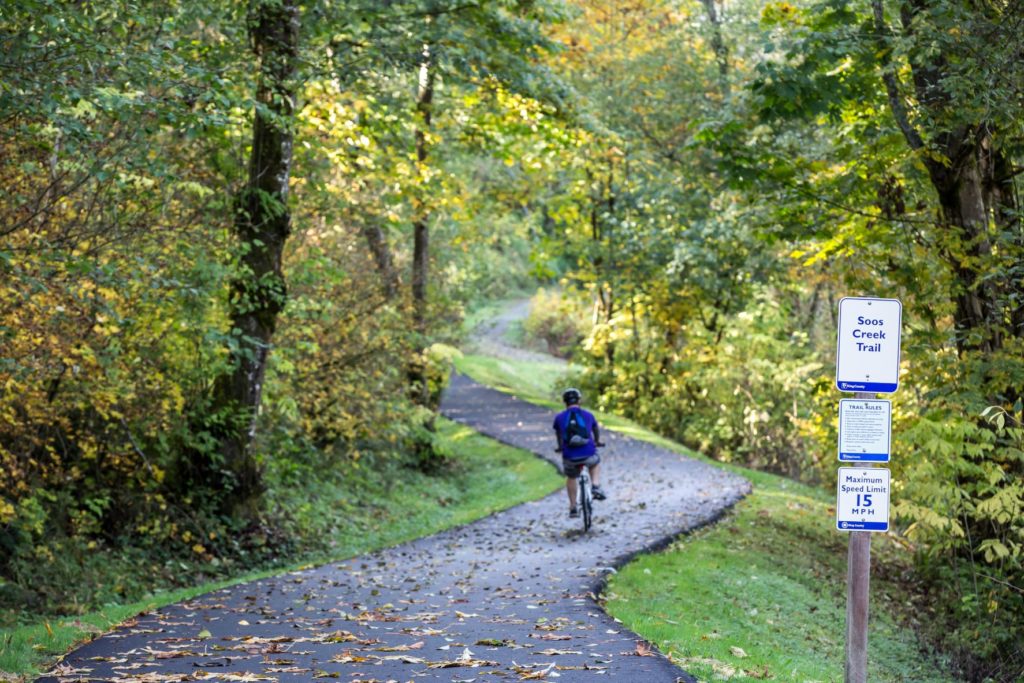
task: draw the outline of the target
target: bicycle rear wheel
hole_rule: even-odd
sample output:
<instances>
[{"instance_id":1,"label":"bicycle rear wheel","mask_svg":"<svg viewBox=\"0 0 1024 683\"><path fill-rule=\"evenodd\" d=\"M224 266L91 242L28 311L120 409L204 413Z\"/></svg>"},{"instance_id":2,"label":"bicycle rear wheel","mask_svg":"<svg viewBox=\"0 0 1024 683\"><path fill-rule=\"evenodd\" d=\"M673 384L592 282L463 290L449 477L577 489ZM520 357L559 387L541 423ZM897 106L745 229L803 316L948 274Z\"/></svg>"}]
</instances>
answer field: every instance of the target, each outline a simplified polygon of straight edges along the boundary
<instances>
[{"instance_id":1,"label":"bicycle rear wheel","mask_svg":"<svg viewBox=\"0 0 1024 683\"><path fill-rule=\"evenodd\" d=\"M581 477L580 495L583 524L585 533L591 528L592 522L592 498L591 485L588 476L587 478Z\"/></svg>"}]
</instances>

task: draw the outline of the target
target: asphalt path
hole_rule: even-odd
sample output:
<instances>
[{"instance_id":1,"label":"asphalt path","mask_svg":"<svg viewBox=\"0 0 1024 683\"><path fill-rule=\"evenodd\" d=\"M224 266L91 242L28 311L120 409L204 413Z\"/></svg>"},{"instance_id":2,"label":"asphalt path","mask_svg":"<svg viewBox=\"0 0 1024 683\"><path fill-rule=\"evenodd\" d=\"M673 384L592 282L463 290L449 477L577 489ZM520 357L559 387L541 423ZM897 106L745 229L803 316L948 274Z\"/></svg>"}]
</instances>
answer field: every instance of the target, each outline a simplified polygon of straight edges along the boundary
<instances>
[{"instance_id":1,"label":"asphalt path","mask_svg":"<svg viewBox=\"0 0 1024 683\"><path fill-rule=\"evenodd\" d=\"M531 300L525 299L510 302L490 319L481 323L470 333L469 346L471 351L483 355L520 361L542 363L549 366L568 367L568 363L563 359L544 353L519 347L509 341L513 327L527 318L531 309Z\"/></svg>"},{"instance_id":2,"label":"asphalt path","mask_svg":"<svg viewBox=\"0 0 1024 683\"><path fill-rule=\"evenodd\" d=\"M746 479L605 429L602 477L609 499L596 504L594 528L584 535L579 520L570 519L564 490L463 526L355 559L238 585L142 615L75 651L40 681L307 681L322 678L358 683L422 681L471 682L538 680L569 683L608 680L650 683L694 680L602 610L596 597L609 573L637 553L660 547L678 535L715 520L750 490ZM443 399L442 413L503 442L526 448L554 463L552 412L455 375Z\"/></svg>"}]
</instances>

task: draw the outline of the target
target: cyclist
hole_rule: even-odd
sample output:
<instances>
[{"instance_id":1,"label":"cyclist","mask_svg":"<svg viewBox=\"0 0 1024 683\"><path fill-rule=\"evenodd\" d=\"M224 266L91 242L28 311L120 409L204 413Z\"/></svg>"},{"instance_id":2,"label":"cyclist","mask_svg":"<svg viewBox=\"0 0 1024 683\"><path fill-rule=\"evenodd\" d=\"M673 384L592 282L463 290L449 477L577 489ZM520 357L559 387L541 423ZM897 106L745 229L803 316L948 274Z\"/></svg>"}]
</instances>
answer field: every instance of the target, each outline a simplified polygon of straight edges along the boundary
<instances>
[{"instance_id":1,"label":"cyclist","mask_svg":"<svg viewBox=\"0 0 1024 683\"><path fill-rule=\"evenodd\" d=\"M562 398L567 408L555 416L553 426L558 444L557 451L562 453L563 461L563 470L566 477L566 486L570 507L569 517L579 517L577 503L577 478L583 465L588 467L592 484L592 492L594 500L603 500L607 497L599 485L600 457L596 451L597 446L603 446L599 437L599 426L593 414L579 406L583 394L577 389L571 388L563 391Z\"/></svg>"}]
</instances>

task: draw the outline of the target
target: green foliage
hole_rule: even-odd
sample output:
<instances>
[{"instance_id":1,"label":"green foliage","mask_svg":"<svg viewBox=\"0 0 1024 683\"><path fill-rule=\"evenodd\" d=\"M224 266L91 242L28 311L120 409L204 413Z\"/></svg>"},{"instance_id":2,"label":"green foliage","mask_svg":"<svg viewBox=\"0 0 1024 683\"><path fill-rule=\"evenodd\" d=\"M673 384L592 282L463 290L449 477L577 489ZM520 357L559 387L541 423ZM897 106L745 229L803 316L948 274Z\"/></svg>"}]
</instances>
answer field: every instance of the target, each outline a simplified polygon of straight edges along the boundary
<instances>
[{"instance_id":1,"label":"green foliage","mask_svg":"<svg viewBox=\"0 0 1024 683\"><path fill-rule=\"evenodd\" d=\"M324 469L355 480L396 469L447 469L430 412L414 407L408 393L410 369L428 374L428 405L440 395L446 363L421 350L460 340L461 315L482 300L533 287L532 275L561 282L561 299L545 293L525 332L573 361L590 400L726 459L825 484L833 478L836 395L831 386L835 302L847 293L897 296L904 302L904 386L895 398L897 534L916 547L921 575L935 579L934 630L974 680L1000 676L1023 658L1021 501L1024 370L1020 169L1024 163L1020 7L1012 2L840 0L762 3L662 2L400 0L302 4L297 108L283 124L295 136L288 199L268 213L292 218L280 271L234 299L236 309L271 301L273 337L266 350L230 327L232 287L265 244L236 245L231 233L257 106L247 7L239 4L23 1L0 12L0 430L0 571L3 599L77 612L83 604L137 594L128 565L139 563L150 573L234 571L291 551L282 533L302 505L275 488ZM205 462L214 482L232 467L213 432L245 433L255 416L255 473L270 483L249 527L221 513L233 491L188 477ZM269 360L258 412L216 406L211 395L231 360L267 351ZM507 386L525 377L534 396L557 400L551 383L565 368L465 356L456 364ZM432 243L426 307L414 314L409 286L412 221L427 216ZM414 98L426 45L436 84L428 128Z\"/></svg>"},{"instance_id":2,"label":"green foliage","mask_svg":"<svg viewBox=\"0 0 1024 683\"><path fill-rule=\"evenodd\" d=\"M305 544L290 525L299 502L278 497L280 484L325 469L356 480L399 469L447 469L451 456L434 429L435 415L409 400L407 370L413 360L424 366L435 406L448 372L447 360L419 350L456 337L464 305L529 281L528 235L534 221L520 210L564 130L553 122L565 90L540 58L554 47L540 28L562 16L558 2L485 4L478 7L432 2L303 4L300 41L301 83L295 114L257 102L247 7L231 3L149 5L31 0L0 12L0 172L0 340L0 595L5 604L77 614L90 606L134 597L149 587L278 561ZM291 235L281 258L282 281L272 263L260 283L244 287L246 272L271 253L259 242L235 243L236 198L244 185L255 110L291 117L279 123L295 136L288 206L259 189L252 199L274 219L289 211ZM234 359L254 359L266 350L268 357L251 456L267 491L245 520L231 517L231 464L216 434L248 434L253 412L217 404L215 392ZM428 199L435 215L428 340L412 330L405 274L412 248L406 225ZM410 97L423 40L433 44L444 79L435 102L434 151L429 169L412 160L416 114ZM229 329L232 312L273 311L271 348L254 345L251 330ZM506 162L520 153L529 166L514 168Z\"/></svg>"},{"instance_id":3,"label":"green foliage","mask_svg":"<svg viewBox=\"0 0 1024 683\"><path fill-rule=\"evenodd\" d=\"M1020 80L1019 59L998 75L982 43L997 40L991 59L1020 47L1022 15L1017 7L939 0L909 3L828 1L807 3L737 4L726 21L695 3L668 12L662 3L634 3L619 16L594 3L580 2L582 14L564 30L574 48L565 62L601 137L587 138L563 173L562 193L576 208L558 215L559 234L540 242L541 257L560 264L580 305L594 305L594 324L575 355L581 383L593 401L724 460L749 464L810 482L833 482L835 465L834 310L841 295L898 296L904 302L903 385L895 400L896 533L915 546L920 577L930 577L940 610L929 620L931 637L958 656L957 664L970 680L1007 679L1024 658L1024 632L1015 618L1024 581L1017 514L1024 471L1016 429L1023 416L1020 215L1017 175L1024 148L1020 102L1009 94ZM983 209L970 214L971 197L982 197ZM975 639L986 631L996 634L982 646Z\"/></svg>"},{"instance_id":4,"label":"green foliage","mask_svg":"<svg viewBox=\"0 0 1024 683\"><path fill-rule=\"evenodd\" d=\"M587 326L584 313L572 298L563 297L558 292L541 289L531 298L529 315L523 323L523 331L528 342L534 342L542 351L557 357L569 357L582 340Z\"/></svg>"},{"instance_id":5,"label":"green foliage","mask_svg":"<svg viewBox=\"0 0 1024 683\"><path fill-rule=\"evenodd\" d=\"M722 332L711 332L698 323L684 327L687 343L674 349L658 347L649 340L656 332L647 328L645 320L627 321L622 325L627 330L634 324L641 328L637 349L631 335L618 342L616 363L586 367L577 382L596 396L599 407L617 412L723 460L813 480L826 478L829 470L822 459L813 436L816 397L828 385L821 375L823 365L816 357L805 333L790 330L791 311L774 300L766 289L748 309L729 321ZM595 358L605 357L601 339L590 339L587 347ZM653 374L646 369L652 366L660 370Z\"/></svg>"}]
</instances>

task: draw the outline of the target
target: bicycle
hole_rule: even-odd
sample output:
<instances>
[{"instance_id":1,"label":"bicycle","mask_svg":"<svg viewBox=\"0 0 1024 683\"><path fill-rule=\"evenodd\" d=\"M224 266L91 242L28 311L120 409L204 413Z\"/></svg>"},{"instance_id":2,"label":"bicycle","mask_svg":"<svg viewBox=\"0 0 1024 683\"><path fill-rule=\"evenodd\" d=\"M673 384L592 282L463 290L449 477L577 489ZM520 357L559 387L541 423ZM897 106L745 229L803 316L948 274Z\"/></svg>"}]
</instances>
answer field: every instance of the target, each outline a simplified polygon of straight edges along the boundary
<instances>
[{"instance_id":1,"label":"bicycle","mask_svg":"<svg viewBox=\"0 0 1024 683\"><path fill-rule=\"evenodd\" d=\"M588 532L592 525L593 513L593 504L592 485L589 472L589 468L582 464L579 469L579 473L577 477L577 501L583 522L584 532ZM604 443L594 444L599 448L604 447ZM555 452L561 452L557 447Z\"/></svg>"}]
</instances>

